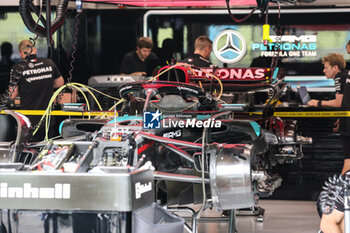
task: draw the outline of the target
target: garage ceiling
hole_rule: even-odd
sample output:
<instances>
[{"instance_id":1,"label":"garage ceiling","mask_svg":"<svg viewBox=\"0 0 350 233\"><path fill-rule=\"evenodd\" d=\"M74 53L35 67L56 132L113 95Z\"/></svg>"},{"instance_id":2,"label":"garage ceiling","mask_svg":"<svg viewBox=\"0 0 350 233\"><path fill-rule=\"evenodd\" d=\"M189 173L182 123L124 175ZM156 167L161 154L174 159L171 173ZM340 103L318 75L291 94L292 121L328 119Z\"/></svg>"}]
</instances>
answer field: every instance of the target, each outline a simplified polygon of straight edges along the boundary
<instances>
[{"instance_id":1,"label":"garage ceiling","mask_svg":"<svg viewBox=\"0 0 350 233\"><path fill-rule=\"evenodd\" d=\"M149 7L190 7L188 6L197 7L222 7L226 6L226 0L193 0L189 1L183 0L125 0L82 0L88 2L102 3L117 4L128 6ZM350 0L270 0L270 2L274 2L279 1L282 5L294 7L308 7L312 6L327 7L345 7L350 6ZM230 6L256 6L256 0L230 0Z\"/></svg>"}]
</instances>

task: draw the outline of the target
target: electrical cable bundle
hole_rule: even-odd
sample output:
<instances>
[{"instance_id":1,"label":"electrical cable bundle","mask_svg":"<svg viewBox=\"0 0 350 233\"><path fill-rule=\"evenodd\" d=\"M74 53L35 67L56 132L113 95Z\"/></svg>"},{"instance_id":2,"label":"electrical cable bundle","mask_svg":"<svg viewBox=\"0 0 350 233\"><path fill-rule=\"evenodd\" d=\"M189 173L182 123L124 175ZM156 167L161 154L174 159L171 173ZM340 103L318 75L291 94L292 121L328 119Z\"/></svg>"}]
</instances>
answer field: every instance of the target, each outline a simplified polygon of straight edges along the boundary
<instances>
[{"instance_id":1,"label":"electrical cable bundle","mask_svg":"<svg viewBox=\"0 0 350 233\"><path fill-rule=\"evenodd\" d=\"M96 97L92 92L93 91L97 92L108 97L118 101L111 109L116 107L118 105L124 101L124 99L119 99L115 97L106 94L88 86L78 83L68 83L58 89L53 95L50 100L47 108L44 113L39 122L35 127L35 129L33 133L34 136L38 130L40 126L44 121L45 119L45 141L48 141L48 134L50 123L50 118L52 110L52 107L57 96L66 88L73 88L79 91L85 100L87 107L88 111L90 111L90 105L87 97L83 90L84 89L91 95L99 108L100 111L104 111L103 110L99 102ZM90 115L89 118L90 120Z\"/></svg>"},{"instance_id":2,"label":"electrical cable bundle","mask_svg":"<svg viewBox=\"0 0 350 233\"><path fill-rule=\"evenodd\" d=\"M96 102L100 110L102 111L102 108L96 97L94 95L89 89L92 89L97 92L101 94L106 95L99 91L79 83L71 83L73 77L72 76L74 69L74 62L76 61L75 54L77 52L78 30L80 24L80 20L82 13L82 2L79 0L76 1L77 9L74 38L73 47L73 51L71 55L72 59L70 63L69 77L67 79L67 84L59 88L53 95L50 100L47 108L44 114L38 123L34 128L33 136L38 131L45 118L45 141L49 140L48 139L48 134L50 123L52 108L55 101L58 96L59 99L59 94L66 88L70 88L78 90L81 93L85 100L89 111L90 111L90 105L87 98L85 94L81 88L85 88L93 98ZM67 7L68 1L66 0L60 0L59 4L60 14L61 18L63 15L62 24L64 20L63 12L65 12ZM39 21L42 17L41 18L42 6L42 0L40 6L40 12L38 16L38 20L35 25L35 29L37 28ZM105 95L111 98L118 100L118 104L124 102L114 97ZM38 36L34 39L30 38L32 39L35 46L35 41L38 37L40 33L36 33ZM89 118L90 120L90 115Z\"/></svg>"},{"instance_id":3,"label":"electrical cable bundle","mask_svg":"<svg viewBox=\"0 0 350 233\"><path fill-rule=\"evenodd\" d=\"M73 36L74 40L73 40L71 57L72 59L70 63L69 77L67 78L67 82L69 83L71 82L73 77L73 73L74 69L75 69L74 64L76 60L75 54L76 55L78 49L77 47L78 39L79 27L81 20L82 14L84 14L80 11L78 11L76 15L76 21L74 27L75 31Z\"/></svg>"},{"instance_id":4,"label":"electrical cable bundle","mask_svg":"<svg viewBox=\"0 0 350 233\"><path fill-rule=\"evenodd\" d=\"M258 7L259 6L255 6L255 8L247 15L241 19L237 19L232 13L230 7L230 0L226 0L226 4L229 15L231 18L233 20L238 23L241 22L242 22L248 19L255 11Z\"/></svg>"},{"instance_id":5,"label":"electrical cable bundle","mask_svg":"<svg viewBox=\"0 0 350 233\"><path fill-rule=\"evenodd\" d=\"M21 71L19 70L11 70L9 84L8 88L5 93L1 96L0 101L0 112L2 112L6 107L6 106L10 99L12 95L12 94L17 86L19 80L21 76Z\"/></svg>"},{"instance_id":6,"label":"electrical cable bundle","mask_svg":"<svg viewBox=\"0 0 350 233\"><path fill-rule=\"evenodd\" d=\"M348 175L334 175L333 177L329 177L327 181L325 181L325 186L322 186L323 190L320 194L319 199L320 206L322 211L324 214L328 214L332 213L332 212L335 207L337 202L343 204L344 202L344 196L345 190L349 189L350 187L350 176Z\"/></svg>"},{"instance_id":7,"label":"electrical cable bundle","mask_svg":"<svg viewBox=\"0 0 350 233\"><path fill-rule=\"evenodd\" d=\"M45 112L39 122L35 127L33 135L35 135L39 128L41 124L45 121L45 141L49 140L48 139L48 134L50 123L50 118L54 101L65 88L72 88L78 90L84 98L87 105L87 110L90 111L90 105L88 99L86 95L82 89L85 89L93 98L99 108L100 111L104 111L103 110L99 102L95 96L92 91L99 93L115 100L118 102L112 106L109 110L113 110L117 106L125 101L124 99L119 99L115 97L106 94L100 91L86 85L80 84L81 83L68 82L63 86L58 89L53 95L50 100L47 108ZM191 65L184 63L177 63L147 81L151 82L164 73L179 66L183 66L191 69L192 67ZM220 87L220 91L217 99L221 99L220 98L223 92L223 87L222 83L220 79L214 75L204 71L208 75L216 79L219 83ZM104 115L99 118L106 116ZM90 115L89 118L90 120Z\"/></svg>"}]
</instances>

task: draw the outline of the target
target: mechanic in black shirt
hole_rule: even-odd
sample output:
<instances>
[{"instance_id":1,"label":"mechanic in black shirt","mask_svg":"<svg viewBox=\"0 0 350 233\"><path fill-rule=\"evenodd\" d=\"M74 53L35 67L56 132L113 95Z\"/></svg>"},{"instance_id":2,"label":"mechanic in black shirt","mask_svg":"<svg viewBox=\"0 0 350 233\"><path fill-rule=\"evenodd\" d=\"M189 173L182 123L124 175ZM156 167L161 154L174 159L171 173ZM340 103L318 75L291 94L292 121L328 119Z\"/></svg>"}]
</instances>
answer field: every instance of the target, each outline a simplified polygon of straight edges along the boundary
<instances>
[{"instance_id":1,"label":"mechanic in black shirt","mask_svg":"<svg viewBox=\"0 0 350 233\"><path fill-rule=\"evenodd\" d=\"M343 101L347 101L343 96L346 80L349 75L349 71L345 69L346 67L346 63L343 56L338 53L331 53L322 59L324 66L323 71L327 78L333 78L335 83L335 99L329 100L317 100L313 99L308 102L308 106L314 106L323 107L321 106L330 107L334 107L339 108L343 106ZM350 136L345 136L342 132L341 135L343 144L344 156L344 163L342 171L342 175L346 171L350 169ZM341 124L343 125L339 125L339 131L344 131L344 123ZM339 119L336 123L336 125L339 124Z\"/></svg>"},{"instance_id":2,"label":"mechanic in black shirt","mask_svg":"<svg viewBox=\"0 0 350 233\"><path fill-rule=\"evenodd\" d=\"M309 107L310 106L319 107L323 106L328 107L340 107L342 101L344 88L345 80L347 76L348 72L345 68L346 67L346 63L342 55L338 53L331 53L322 59L322 62L324 66L323 72L328 79L334 79L335 85L335 97L337 98L330 100L317 100L313 99L308 102Z\"/></svg>"},{"instance_id":3,"label":"mechanic in black shirt","mask_svg":"<svg viewBox=\"0 0 350 233\"><path fill-rule=\"evenodd\" d=\"M13 66L10 74L19 73L20 77L17 86L11 96L12 99L20 95L21 99L21 105L22 109L35 110L46 110L55 88L59 88L64 84L64 80L55 64L51 59L45 58L37 58L37 49L34 47L32 42L28 40L24 40L20 42L18 47L20 56L23 60ZM39 121L42 116L28 116L34 127ZM39 130L38 134L34 135L33 141L38 141L43 139L43 130Z\"/></svg>"},{"instance_id":4,"label":"mechanic in black shirt","mask_svg":"<svg viewBox=\"0 0 350 233\"><path fill-rule=\"evenodd\" d=\"M350 170L350 118L348 117L344 117L339 119L339 133L340 133L343 145L344 157L344 163L342 171L343 175L346 171ZM350 73L349 71L345 80L344 91L344 92L341 105L342 110L346 111L350 111Z\"/></svg>"},{"instance_id":5,"label":"mechanic in black shirt","mask_svg":"<svg viewBox=\"0 0 350 233\"><path fill-rule=\"evenodd\" d=\"M207 36L204 35L198 36L195 41L195 50L193 54L181 61L199 67L212 67L213 64L212 64L209 59L212 51L212 42Z\"/></svg>"},{"instance_id":6,"label":"mechanic in black shirt","mask_svg":"<svg viewBox=\"0 0 350 233\"><path fill-rule=\"evenodd\" d=\"M138 39L137 44L136 51L132 51L125 54L122 60L120 71L121 74L138 75L142 76L148 75L152 75L152 71L156 67L158 63L158 59L156 55L151 52L153 47L153 43L151 39L147 37L142 37Z\"/></svg>"}]
</instances>

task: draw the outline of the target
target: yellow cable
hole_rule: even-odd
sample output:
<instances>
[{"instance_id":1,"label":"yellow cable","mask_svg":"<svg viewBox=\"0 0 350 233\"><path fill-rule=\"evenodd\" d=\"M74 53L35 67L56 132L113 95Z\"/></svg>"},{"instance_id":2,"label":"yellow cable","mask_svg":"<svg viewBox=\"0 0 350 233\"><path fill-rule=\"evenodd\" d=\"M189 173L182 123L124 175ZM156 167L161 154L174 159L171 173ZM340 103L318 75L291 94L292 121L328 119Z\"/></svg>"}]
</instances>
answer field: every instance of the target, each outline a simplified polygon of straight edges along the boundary
<instances>
[{"instance_id":1,"label":"yellow cable","mask_svg":"<svg viewBox=\"0 0 350 233\"><path fill-rule=\"evenodd\" d=\"M73 84L69 85L69 86L74 88L78 90L83 96L87 105L88 111L90 111L90 105L88 99L83 90Z\"/></svg>"},{"instance_id":2,"label":"yellow cable","mask_svg":"<svg viewBox=\"0 0 350 233\"><path fill-rule=\"evenodd\" d=\"M50 117L49 117L52 111L52 105L55 100L60 93L61 93L64 88L68 87L72 87L78 90L83 96L87 105L88 111L90 111L90 105L87 97L84 92L81 88L85 88L93 98L97 104L101 112L103 110L99 102L96 97L90 90L90 89L108 97L119 101L118 102L115 106L116 106L124 101L114 97L108 95L95 89L85 85L78 83L69 83L64 85L57 90L56 91L50 99L48 106L40 120L39 123L38 127L34 130L33 135L35 135L40 127L41 123L45 117L45 140L48 140L48 133L50 122ZM103 117L106 115L104 113ZM88 117L89 117L90 120L90 114Z\"/></svg>"},{"instance_id":3,"label":"yellow cable","mask_svg":"<svg viewBox=\"0 0 350 233\"><path fill-rule=\"evenodd\" d=\"M94 99L96 102L100 110L102 111L102 108L99 102L95 96L89 89L89 88L86 87L88 86L78 83L72 83L73 85L77 85L83 87L87 88L86 89Z\"/></svg>"},{"instance_id":4,"label":"yellow cable","mask_svg":"<svg viewBox=\"0 0 350 233\"><path fill-rule=\"evenodd\" d=\"M196 78L198 76L195 71L192 67L187 67L193 74Z\"/></svg>"},{"instance_id":5,"label":"yellow cable","mask_svg":"<svg viewBox=\"0 0 350 233\"><path fill-rule=\"evenodd\" d=\"M92 110L90 108L90 104L88 99L83 90L73 84L72 87L76 88L79 92L80 90L80 92L83 96L87 105L88 111ZM101 107L100 110L102 110Z\"/></svg>"},{"instance_id":6,"label":"yellow cable","mask_svg":"<svg viewBox=\"0 0 350 233\"><path fill-rule=\"evenodd\" d=\"M120 99L119 101L110 108L109 109L108 111L110 111L120 104L121 103L122 103L126 100L124 99ZM102 114L104 115L98 117L98 119L106 117L107 113Z\"/></svg>"},{"instance_id":7,"label":"yellow cable","mask_svg":"<svg viewBox=\"0 0 350 233\"><path fill-rule=\"evenodd\" d=\"M51 117L47 116L45 120L45 136L44 140L47 141L48 139L48 133L50 125ZM50 113L52 110L52 106L50 106L49 111Z\"/></svg>"},{"instance_id":8,"label":"yellow cable","mask_svg":"<svg viewBox=\"0 0 350 233\"><path fill-rule=\"evenodd\" d=\"M34 136L37 132L43 119L46 118L45 121L46 130L45 131L45 139L46 141L48 137L48 133L49 125L50 121L49 116L52 111L52 105L55 100L59 94L60 93L61 93L64 88L68 87L72 87L78 90L83 96L87 105L88 110L90 111L90 105L87 97L84 92L81 88L85 88L87 91L93 98L101 111L103 111L101 106L99 102L96 97L91 91L92 90L103 95L108 97L112 99L118 100L118 101L111 109L115 108L115 107L126 100L122 99L119 99L115 97L106 94L100 91L88 86L78 83L68 83L59 88L53 95L50 99L48 106L39 122L38 126L33 133ZM183 63L178 63L176 64L171 66L157 75L153 77L149 80L147 81L149 82L157 78L163 74L176 67L180 66L187 67L192 71L195 76L196 74L193 70L189 64ZM219 100L221 96L223 91L223 87L221 81L215 76L204 71L206 73L218 80L219 84L220 84L221 90L220 94L218 97ZM105 117L106 114L105 114L101 117ZM200 82L200 86L202 89L202 86ZM90 120L90 116L89 114L89 118Z\"/></svg>"},{"instance_id":9,"label":"yellow cable","mask_svg":"<svg viewBox=\"0 0 350 233\"><path fill-rule=\"evenodd\" d=\"M64 88L69 87L71 86L76 88L81 92L85 99L88 106L88 109L91 109L90 108L87 97L86 96L84 92L80 89L74 86L74 84L69 83L65 85L64 85L57 90L55 92L52 97L51 97L47 108L41 119L40 119L38 127L34 130L33 135L35 135L40 127L42 121L46 116L45 123L45 140L47 140L49 126L48 125L48 118L52 110L52 107L51 107L53 103L59 94ZM102 110L101 107L100 109Z\"/></svg>"},{"instance_id":10,"label":"yellow cable","mask_svg":"<svg viewBox=\"0 0 350 233\"><path fill-rule=\"evenodd\" d=\"M34 136L40 127L42 120L46 117L44 116L48 115L49 108L53 102L53 98L55 99L60 92L67 86L65 85L61 87L57 90L55 92L51 98L50 99L47 109L46 108L45 112L41 118L36 129L34 131L32 135Z\"/></svg>"},{"instance_id":11,"label":"yellow cable","mask_svg":"<svg viewBox=\"0 0 350 233\"><path fill-rule=\"evenodd\" d=\"M112 99L117 100L119 101L120 99L106 94L100 91L89 86L87 86L88 88L100 94Z\"/></svg>"},{"instance_id":12,"label":"yellow cable","mask_svg":"<svg viewBox=\"0 0 350 233\"><path fill-rule=\"evenodd\" d=\"M221 88L219 96L218 95L217 99L220 99L223 93L223 85L221 81L218 77L213 74L210 73L203 70L202 71L210 76L214 77L218 82L220 86L220 90Z\"/></svg>"},{"instance_id":13,"label":"yellow cable","mask_svg":"<svg viewBox=\"0 0 350 233\"><path fill-rule=\"evenodd\" d=\"M49 139L47 140L50 141L63 137L62 136L62 135L58 135Z\"/></svg>"},{"instance_id":14,"label":"yellow cable","mask_svg":"<svg viewBox=\"0 0 350 233\"><path fill-rule=\"evenodd\" d=\"M61 91L63 90L65 86L59 88L54 94L51 98L49 102L48 106L43 116L39 122L39 123L45 118L45 139L43 140L47 141L48 139L48 135L50 120L51 119L50 114L52 110L52 105L55 100ZM40 123L37 129L36 129L33 134L34 136L40 126Z\"/></svg>"},{"instance_id":15,"label":"yellow cable","mask_svg":"<svg viewBox=\"0 0 350 233\"><path fill-rule=\"evenodd\" d=\"M179 65L176 64L174 65L173 65L169 67L157 75L146 81L148 82L152 81L168 71L172 69L177 66Z\"/></svg>"}]
</instances>

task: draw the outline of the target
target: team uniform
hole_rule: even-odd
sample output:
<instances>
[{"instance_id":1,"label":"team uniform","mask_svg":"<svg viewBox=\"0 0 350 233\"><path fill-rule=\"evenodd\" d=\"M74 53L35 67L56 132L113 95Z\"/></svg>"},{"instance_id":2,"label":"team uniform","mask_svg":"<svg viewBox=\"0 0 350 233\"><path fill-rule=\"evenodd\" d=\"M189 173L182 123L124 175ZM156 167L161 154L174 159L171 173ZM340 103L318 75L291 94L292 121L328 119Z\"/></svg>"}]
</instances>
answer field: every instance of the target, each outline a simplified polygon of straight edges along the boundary
<instances>
[{"instance_id":1,"label":"team uniform","mask_svg":"<svg viewBox=\"0 0 350 233\"><path fill-rule=\"evenodd\" d=\"M339 132L340 132L343 144L344 155L345 159L350 159L350 118L348 117L343 117L345 118L340 118L339 125ZM341 106L343 111L350 111L350 102L349 97L350 99L350 72L346 70L346 72L344 72L343 85L343 96Z\"/></svg>"},{"instance_id":2,"label":"team uniform","mask_svg":"<svg viewBox=\"0 0 350 233\"><path fill-rule=\"evenodd\" d=\"M17 70L21 72L21 76L18 83L19 93L21 97L21 105L23 109L36 110L45 110L53 93L53 84L54 80L60 77L61 75L58 69L54 63L51 59L43 58L39 58L35 55L31 55L26 61L22 61L16 64L11 70Z\"/></svg>"},{"instance_id":3,"label":"team uniform","mask_svg":"<svg viewBox=\"0 0 350 233\"><path fill-rule=\"evenodd\" d=\"M158 60L156 55L154 53L150 53L150 54L145 60L145 61L140 60L140 59L137 54L136 51L132 51L124 55L122 61L120 71L120 73L130 74L136 72L145 72L148 76L152 75L152 72L154 68L156 68Z\"/></svg>"},{"instance_id":4,"label":"team uniform","mask_svg":"<svg viewBox=\"0 0 350 233\"><path fill-rule=\"evenodd\" d=\"M336 74L334 79L335 87L335 93L338 94L343 94L345 85L345 80L348 76L349 71L348 70L344 70Z\"/></svg>"},{"instance_id":5,"label":"team uniform","mask_svg":"<svg viewBox=\"0 0 350 233\"><path fill-rule=\"evenodd\" d=\"M181 62L183 62L194 65L194 66L199 67L210 67L214 65L207 59L198 54L193 54L186 58Z\"/></svg>"},{"instance_id":6,"label":"team uniform","mask_svg":"<svg viewBox=\"0 0 350 233\"><path fill-rule=\"evenodd\" d=\"M53 84L54 80L60 77L61 75L58 69L54 63L51 59L43 58L39 58L35 55L31 55L24 61L22 61L14 65L11 72L19 72L20 78L18 83L18 87L19 95L21 98L21 105L22 109L33 110L45 110L48 106L48 104L52 96L53 92ZM34 126L39 122L41 116L28 116Z\"/></svg>"},{"instance_id":7,"label":"team uniform","mask_svg":"<svg viewBox=\"0 0 350 233\"><path fill-rule=\"evenodd\" d=\"M337 74L335 78L335 82L336 94L343 94L342 102L341 104L342 110L350 111L350 73L348 70L344 70ZM339 132L340 132L343 144L344 156L345 160L350 158L350 118L346 117L347 118L340 118L339 123ZM344 203L336 199L334 205L334 209L344 213ZM320 204L320 200L318 200L317 205L317 209L320 217L323 215L322 210ZM342 176L350 176L350 171L348 171Z\"/></svg>"}]
</instances>

